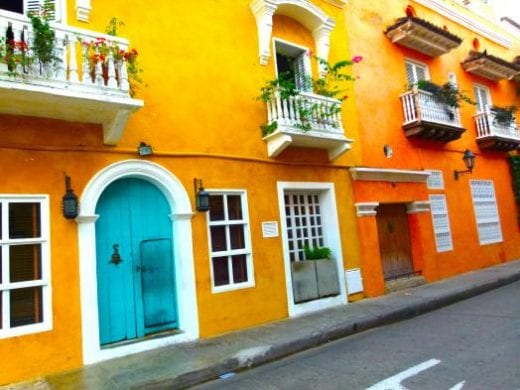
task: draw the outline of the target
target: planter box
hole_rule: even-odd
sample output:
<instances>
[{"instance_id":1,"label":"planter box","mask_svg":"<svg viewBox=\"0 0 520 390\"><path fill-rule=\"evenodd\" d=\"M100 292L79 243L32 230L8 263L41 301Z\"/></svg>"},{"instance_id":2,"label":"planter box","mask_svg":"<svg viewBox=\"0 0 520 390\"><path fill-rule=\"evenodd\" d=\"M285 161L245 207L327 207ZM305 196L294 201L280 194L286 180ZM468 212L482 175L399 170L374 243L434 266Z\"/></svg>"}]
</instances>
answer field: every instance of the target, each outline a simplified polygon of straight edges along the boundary
<instances>
[{"instance_id":1,"label":"planter box","mask_svg":"<svg viewBox=\"0 0 520 390\"><path fill-rule=\"evenodd\" d=\"M311 300L318 299L318 285L316 275L316 270L315 261L297 261L291 263L293 295L295 304Z\"/></svg>"},{"instance_id":2,"label":"planter box","mask_svg":"<svg viewBox=\"0 0 520 390\"><path fill-rule=\"evenodd\" d=\"M330 296L334 296L339 294L339 287L337 269L336 264L334 260L323 259L321 260L311 260L299 261L291 263L292 281L294 300L295 304Z\"/></svg>"},{"instance_id":3,"label":"planter box","mask_svg":"<svg viewBox=\"0 0 520 390\"><path fill-rule=\"evenodd\" d=\"M318 287L318 293L320 298L330 296L334 296L339 294L339 289L338 276L336 262L333 260L324 259L326 260L315 260L316 266L317 279Z\"/></svg>"}]
</instances>

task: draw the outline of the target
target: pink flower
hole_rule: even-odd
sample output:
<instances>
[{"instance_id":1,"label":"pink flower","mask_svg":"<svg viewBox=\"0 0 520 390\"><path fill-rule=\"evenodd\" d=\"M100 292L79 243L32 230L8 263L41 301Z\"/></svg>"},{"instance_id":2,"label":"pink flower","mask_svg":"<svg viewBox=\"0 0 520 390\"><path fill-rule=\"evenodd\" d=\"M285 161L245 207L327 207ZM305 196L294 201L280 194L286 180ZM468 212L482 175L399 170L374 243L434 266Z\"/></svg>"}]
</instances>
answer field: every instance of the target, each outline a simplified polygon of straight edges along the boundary
<instances>
[{"instance_id":1,"label":"pink flower","mask_svg":"<svg viewBox=\"0 0 520 390\"><path fill-rule=\"evenodd\" d=\"M363 57L359 55L355 55L357 56L352 57L352 62L354 63L358 63L362 61L363 59Z\"/></svg>"}]
</instances>

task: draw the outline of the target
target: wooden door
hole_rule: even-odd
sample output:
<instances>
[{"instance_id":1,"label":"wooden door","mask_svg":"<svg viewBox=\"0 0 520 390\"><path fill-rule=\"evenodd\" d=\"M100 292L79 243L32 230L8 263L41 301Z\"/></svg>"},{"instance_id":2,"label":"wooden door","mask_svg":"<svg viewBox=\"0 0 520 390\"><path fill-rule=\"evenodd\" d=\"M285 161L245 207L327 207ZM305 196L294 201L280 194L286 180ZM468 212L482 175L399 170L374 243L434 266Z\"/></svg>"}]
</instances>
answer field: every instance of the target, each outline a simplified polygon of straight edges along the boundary
<instances>
[{"instance_id":1,"label":"wooden door","mask_svg":"<svg viewBox=\"0 0 520 390\"><path fill-rule=\"evenodd\" d=\"M382 261L384 276L385 280L408 275L414 272L413 267L407 209L405 204L381 204L377 209L377 217L376 217L380 251Z\"/></svg>"},{"instance_id":2,"label":"wooden door","mask_svg":"<svg viewBox=\"0 0 520 390\"><path fill-rule=\"evenodd\" d=\"M176 297L172 241L172 228L169 216L171 212L169 204L160 190L150 183L137 179L121 179L111 184L101 195L96 210L99 217L96 223L96 244L99 320L101 345L142 337L150 333L177 328Z\"/></svg>"}]
</instances>

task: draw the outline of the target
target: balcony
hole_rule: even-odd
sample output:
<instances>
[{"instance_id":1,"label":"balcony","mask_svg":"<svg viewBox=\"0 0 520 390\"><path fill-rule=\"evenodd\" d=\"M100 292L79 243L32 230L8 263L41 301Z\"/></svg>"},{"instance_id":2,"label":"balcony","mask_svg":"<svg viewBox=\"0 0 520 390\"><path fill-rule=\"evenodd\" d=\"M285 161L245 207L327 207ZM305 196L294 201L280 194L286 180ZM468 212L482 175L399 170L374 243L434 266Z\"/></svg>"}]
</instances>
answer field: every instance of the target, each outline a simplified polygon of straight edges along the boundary
<instances>
[{"instance_id":1,"label":"balcony","mask_svg":"<svg viewBox=\"0 0 520 390\"><path fill-rule=\"evenodd\" d=\"M460 138L465 129L461 127L460 116L458 110L438 101L431 92L415 89L400 96L402 104L404 116L403 128L407 137L411 137L425 139L442 142L449 142Z\"/></svg>"},{"instance_id":2,"label":"balcony","mask_svg":"<svg viewBox=\"0 0 520 390\"><path fill-rule=\"evenodd\" d=\"M431 57L436 57L446 53L460 45L463 40L455 35L422 19L410 16L398 19L393 25L389 26L385 32L386 36L394 43L399 44L427 55Z\"/></svg>"},{"instance_id":3,"label":"balcony","mask_svg":"<svg viewBox=\"0 0 520 390\"><path fill-rule=\"evenodd\" d=\"M143 101L131 98L126 61L116 61L111 56L102 64L100 60L93 60L89 55L88 48L81 42L93 42L100 37L105 39L108 44L117 44L121 50L128 50L128 40L77 28L52 23L56 38L55 45L56 49L55 56L61 60L42 68L37 64L25 66L17 65L16 69L8 69L7 65L0 63L0 114L19 115L57 119L73 122L99 124L103 127L104 144L117 144L122 135L131 114L144 105ZM0 36L4 37L12 33L17 41L30 41L32 34L31 22L24 16L0 11Z\"/></svg>"},{"instance_id":4,"label":"balcony","mask_svg":"<svg viewBox=\"0 0 520 390\"><path fill-rule=\"evenodd\" d=\"M276 130L262 139L267 143L268 156L272 158L277 156L289 146L326 149L330 160L334 160L351 148L352 139L345 138L341 115L341 101L331 98L302 91L298 96L282 100L279 95L267 102L268 118L268 125L277 124ZM309 109L310 114L305 116L300 115L301 107Z\"/></svg>"},{"instance_id":5,"label":"balcony","mask_svg":"<svg viewBox=\"0 0 520 390\"><path fill-rule=\"evenodd\" d=\"M520 132L518 126L514 121L509 124L501 124L496 120L494 111L487 110L474 116L477 130L477 142L481 149L488 149L500 151L512 151L520 148Z\"/></svg>"},{"instance_id":6,"label":"balcony","mask_svg":"<svg viewBox=\"0 0 520 390\"><path fill-rule=\"evenodd\" d=\"M485 51L481 52L474 51L470 51L469 55L462 63L464 69L468 72L475 75L486 78L493 81L504 79L510 80L520 73L520 65L513 63L489 54Z\"/></svg>"}]
</instances>

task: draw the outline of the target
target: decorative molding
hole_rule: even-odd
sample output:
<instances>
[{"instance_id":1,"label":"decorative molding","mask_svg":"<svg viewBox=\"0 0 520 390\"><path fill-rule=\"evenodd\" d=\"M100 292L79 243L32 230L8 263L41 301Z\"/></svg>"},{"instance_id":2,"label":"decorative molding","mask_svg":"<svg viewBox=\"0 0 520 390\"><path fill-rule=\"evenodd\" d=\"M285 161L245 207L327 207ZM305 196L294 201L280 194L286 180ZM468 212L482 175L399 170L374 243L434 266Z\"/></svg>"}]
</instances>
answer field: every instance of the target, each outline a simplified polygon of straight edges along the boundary
<instances>
[{"instance_id":1,"label":"decorative molding","mask_svg":"<svg viewBox=\"0 0 520 390\"><path fill-rule=\"evenodd\" d=\"M414 170L387 169L379 168L363 168L350 168L352 179L358 181L374 181L397 182L425 183L430 173L426 171Z\"/></svg>"},{"instance_id":2,"label":"decorative molding","mask_svg":"<svg viewBox=\"0 0 520 390\"><path fill-rule=\"evenodd\" d=\"M508 49L512 47L512 41L503 35L477 21L476 19L465 16L456 11L439 0L412 0L415 2L429 8L434 11L467 28L479 34ZM497 23L494 24L499 27Z\"/></svg>"},{"instance_id":3,"label":"decorative molding","mask_svg":"<svg viewBox=\"0 0 520 390\"><path fill-rule=\"evenodd\" d=\"M307 0L254 0L250 3L250 7L255 17L258 31L259 47L259 57L261 65L267 65L270 57L270 49L269 45L271 40L273 21L273 15L276 13L290 17L298 21L311 31L316 43L316 52L317 56L324 59L328 59L330 39L330 33L333 29L335 25L335 20L328 17L326 13L318 7ZM320 75L324 75L324 68L321 64L319 71Z\"/></svg>"},{"instance_id":4,"label":"decorative molding","mask_svg":"<svg viewBox=\"0 0 520 390\"><path fill-rule=\"evenodd\" d=\"M361 202L359 203L355 203L356 211L356 215L359 217L372 216L376 216L377 212L376 209L379 205L379 202Z\"/></svg>"},{"instance_id":5,"label":"decorative molding","mask_svg":"<svg viewBox=\"0 0 520 390\"><path fill-rule=\"evenodd\" d=\"M409 214L413 214L425 212L429 212L430 210L430 202L428 201L417 201L415 202L407 203L407 213Z\"/></svg>"},{"instance_id":6,"label":"decorative molding","mask_svg":"<svg viewBox=\"0 0 520 390\"><path fill-rule=\"evenodd\" d=\"M341 9L342 9L348 4L348 0L323 0L326 2Z\"/></svg>"},{"instance_id":7,"label":"decorative molding","mask_svg":"<svg viewBox=\"0 0 520 390\"><path fill-rule=\"evenodd\" d=\"M90 14L90 13L92 9L91 4L91 0L76 0L76 17L78 21L87 22L89 22Z\"/></svg>"},{"instance_id":8,"label":"decorative molding","mask_svg":"<svg viewBox=\"0 0 520 390\"><path fill-rule=\"evenodd\" d=\"M79 215L75 220L78 224L87 223L92 223L96 222L99 217L99 215L95 215Z\"/></svg>"},{"instance_id":9,"label":"decorative molding","mask_svg":"<svg viewBox=\"0 0 520 390\"><path fill-rule=\"evenodd\" d=\"M176 213L174 214L170 214L169 216L171 221L190 220L195 216L195 213Z\"/></svg>"}]
</instances>

